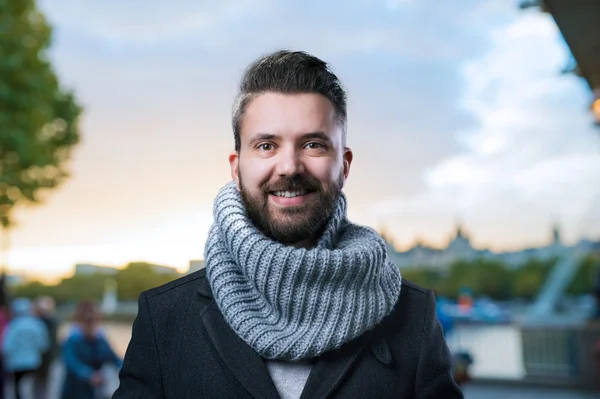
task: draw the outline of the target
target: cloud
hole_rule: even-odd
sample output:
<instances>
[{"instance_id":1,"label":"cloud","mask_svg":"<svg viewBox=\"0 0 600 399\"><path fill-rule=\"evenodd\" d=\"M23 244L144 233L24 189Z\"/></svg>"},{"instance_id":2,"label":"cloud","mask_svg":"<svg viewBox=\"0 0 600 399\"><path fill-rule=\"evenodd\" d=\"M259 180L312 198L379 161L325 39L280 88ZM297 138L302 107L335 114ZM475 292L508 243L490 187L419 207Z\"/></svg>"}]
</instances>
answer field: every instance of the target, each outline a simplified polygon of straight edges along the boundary
<instances>
[{"instance_id":1,"label":"cloud","mask_svg":"<svg viewBox=\"0 0 600 399\"><path fill-rule=\"evenodd\" d=\"M74 217L68 206L81 202L81 193L90 193L79 214L101 209L102 215L88 221L104 232L115 226L109 215L123 215L120 231L142 231L157 215L170 215L175 209L187 212L199 203L209 203L229 174L226 156L232 145L229 122L231 101L243 68L258 56L280 48L303 49L329 61L349 91L349 143L356 154L347 191L352 212L360 217L391 220L400 216L399 231L433 233L455 215L469 214L494 223L518 214L546 220L549 210L569 208L575 199L546 202L547 188L569 180L569 173L577 173L581 181L568 189L589 196L581 187L596 176L587 172L596 157L585 111L585 92L572 79L556 76L566 58L549 17L536 14L519 14L512 2L469 0L459 2L419 1L372 2L364 0L283 2L262 0L208 2L177 0L171 2L141 1L44 0L40 3L57 29L51 56L63 82L74 89L85 106L84 141L75 158L73 180L34 219L50 220L43 212L54 213L56 221ZM14 237L16 245L33 245L35 235L24 229ZM148 198L153 207L139 208L140 197ZM58 245L56 237L47 237L46 246ZM33 216L27 224L35 229Z\"/></svg>"},{"instance_id":2,"label":"cloud","mask_svg":"<svg viewBox=\"0 0 600 399\"><path fill-rule=\"evenodd\" d=\"M515 232L513 243L536 230L542 231L549 218L555 217L565 224L571 239L586 234L599 234L588 221L591 217L597 221L600 210L591 206L600 200L600 140L587 112L588 95L583 84L574 77L562 77L557 74L568 58L568 52L552 20L544 15L525 14L510 25L493 31L493 44L484 56L471 59L463 68L467 88L461 104L480 121L474 128L455 130L452 135L467 149L464 153L446 158L427 170L423 176L428 189L410 198L394 198L371 206L370 211L381 216L415 212L422 214L436 210L453 214L466 215L480 223L512 225Z\"/></svg>"},{"instance_id":3,"label":"cloud","mask_svg":"<svg viewBox=\"0 0 600 399\"><path fill-rule=\"evenodd\" d=\"M405 3L391 11L383 4L377 5L361 0L343 2L276 2L269 0L211 3L185 1L161 2L111 2L101 4L58 0L44 5L57 27L57 47L52 51L58 69L71 86L75 86L88 107L90 124L106 126L111 119L130 135L163 125L164 115L174 115L178 121L228 129L229 109L238 79L245 65L258 56L279 48L304 49L328 60L349 89L350 142L356 154L356 167L348 189L357 204L372 200L372 194L384 196L413 193L423 188L421 172L436 162L462 150L451 132L476 127L477 121L470 111L458 104L466 85L460 68L463 61L481 54L487 47L489 27L502 23L506 10L488 6L485 2L469 1L451 6L430 1ZM181 149L173 148L174 152L190 150L203 135L191 140L191 129L171 130L180 140L161 141L162 135L152 134L163 149L181 143ZM97 141L92 127L88 133L89 140ZM154 127L145 127L151 120Z\"/></svg>"},{"instance_id":4,"label":"cloud","mask_svg":"<svg viewBox=\"0 0 600 399\"><path fill-rule=\"evenodd\" d=\"M495 25L504 22L502 17L511 6L507 4L492 7L479 0L467 0L459 3L447 4L429 0L416 2L404 0L401 8L391 10L386 5L359 0L328 2L324 3L314 0L308 0L303 2L274 2L260 12L244 19L234 26L223 24L220 36L221 45L242 44L242 52L246 48L255 49L258 43L265 48L282 46L307 47L311 51L331 57L344 54L365 55L386 54L391 57L414 58L422 60L437 60L456 61L483 50L486 45L486 32Z\"/></svg>"},{"instance_id":5,"label":"cloud","mask_svg":"<svg viewBox=\"0 0 600 399\"><path fill-rule=\"evenodd\" d=\"M216 2L181 0L170 2L138 0L123 1L115 0L104 1L100 3L90 0L47 0L39 2L52 21L62 29L79 32L85 35L117 44L135 43L142 44L181 38L190 35L199 35L208 33L216 26L234 21L246 15L251 15L262 7L263 0L223 0Z\"/></svg>"}]
</instances>

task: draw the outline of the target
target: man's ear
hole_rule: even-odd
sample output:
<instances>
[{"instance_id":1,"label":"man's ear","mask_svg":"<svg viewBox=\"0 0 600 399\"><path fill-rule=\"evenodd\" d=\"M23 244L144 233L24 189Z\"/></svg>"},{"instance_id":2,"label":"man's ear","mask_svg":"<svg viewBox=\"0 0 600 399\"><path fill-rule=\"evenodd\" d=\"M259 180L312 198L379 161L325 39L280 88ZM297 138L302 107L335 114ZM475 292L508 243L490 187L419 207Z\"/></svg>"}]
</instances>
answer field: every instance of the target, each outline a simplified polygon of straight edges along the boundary
<instances>
[{"instance_id":1,"label":"man's ear","mask_svg":"<svg viewBox=\"0 0 600 399\"><path fill-rule=\"evenodd\" d=\"M353 159L353 153L351 149L347 147L344 149L343 160L343 172L345 179L345 181L348 177L350 171L350 167Z\"/></svg>"},{"instance_id":2,"label":"man's ear","mask_svg":"<svg viewBox=\"0 0 600 399\"><path fill-rule=\"evenodd\" d=\"M231 176L232 178L235 182L238 190L240 189L239 178L239 155L238 151L232 151L229 155L229 160L231 172Z\"/></svg>"}]
</instances>

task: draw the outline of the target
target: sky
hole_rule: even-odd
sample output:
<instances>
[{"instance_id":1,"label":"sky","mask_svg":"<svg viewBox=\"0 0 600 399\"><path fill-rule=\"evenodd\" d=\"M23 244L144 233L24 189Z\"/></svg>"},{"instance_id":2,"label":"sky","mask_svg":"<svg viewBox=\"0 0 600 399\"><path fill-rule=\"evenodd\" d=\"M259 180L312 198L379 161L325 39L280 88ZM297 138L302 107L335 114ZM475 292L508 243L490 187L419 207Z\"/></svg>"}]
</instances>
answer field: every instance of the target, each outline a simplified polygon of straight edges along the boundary
<instances>
[{"instance_id":1,"label":"sky","mask_svg":"<svg viewBox=\"0 0 600 399\"><path fill-rule=\"evenodd\" d=\"M407 248L419 237L435 246L444 246L458 221L465 226L477 247L501 251L546 244L552 223L559 223L566 242L600 237L600 129L593 127L589 107L592 95L581 79L559 73L571 56L550 16L533 9L522 12L513 0L463 0L456 2L417 0L276 1L272 0L169 1L139 0L39 0L39 5L54 28L54 41L48 54L64 87L73 90L85 110L81 120L82 143L76 148L70 166L72 176L40 206L19 208L8 260L12 271L47 278L70 273L75 262L120 266L130 261L149 261L187 269L188 260L201 258L212 217L212 202L220 187L231 179L227 156L233 145L229 114L242 71L254 58L282 48L308 51L329 62L346 87L349 96L348 143L355 155L346 191L349 201L349 217L356 222L387 230L399 249Z\"/></svg>"}]
</instances>

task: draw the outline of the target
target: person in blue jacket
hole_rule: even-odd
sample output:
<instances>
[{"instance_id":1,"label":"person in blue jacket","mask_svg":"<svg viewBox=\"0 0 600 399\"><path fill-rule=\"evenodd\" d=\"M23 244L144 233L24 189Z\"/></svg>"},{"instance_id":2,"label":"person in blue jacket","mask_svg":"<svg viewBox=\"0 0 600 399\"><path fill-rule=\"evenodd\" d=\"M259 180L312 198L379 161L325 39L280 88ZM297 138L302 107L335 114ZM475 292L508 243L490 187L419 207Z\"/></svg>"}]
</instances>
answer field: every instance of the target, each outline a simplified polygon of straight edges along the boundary
<instances>
[{"instance_id":1,"label":"person in blue jacket","mask_svg":"<svg viewBox=\"0 0 600 399\"><path fill-rule=\"evenodd\" d=\"M6 371L14 376L14 395L16 399L20 399L20 384L23 377L29 374L35 373L42 363L42 356L49 346L48 332L43 322L37 318L32 313L32 305L31 301L25 298L14 299L12 306L11 305L14 318L10 321L6 330L2 344L2 352L4 360L4 366Z\"/></svg>"},{"instance_id":2,"label":"person in blue jacket","mask_svg":"<svg viewBox=\"0 0 600 399\"><path fill-rule=\"evenodd\" d=\"M62 351L66 372L62 395L62 399L96 399L110 396L110 393L105 393L103 388L106 382L103 375L102 369L105 364L113 364L120 368L123 360L114 352L99 326L100 318L100 311L94 302L85 300L79 303L74 315L75 325L71 330L67 340L63 343Z\"/></svg>"},{"instance_id":3,"label":"person in blue jacket","mask_svg":"<svg viewBox=\"0 0 600 399\"><path fill-rule=\"evenodd\" d=\"M439 295L436 291L436 312L442 328L445 337L447 338L449 334L453 331L454 325L454 320L451 314L446 310L448 305L451 303L448 299Z\"/></svg>"}]
</instances>

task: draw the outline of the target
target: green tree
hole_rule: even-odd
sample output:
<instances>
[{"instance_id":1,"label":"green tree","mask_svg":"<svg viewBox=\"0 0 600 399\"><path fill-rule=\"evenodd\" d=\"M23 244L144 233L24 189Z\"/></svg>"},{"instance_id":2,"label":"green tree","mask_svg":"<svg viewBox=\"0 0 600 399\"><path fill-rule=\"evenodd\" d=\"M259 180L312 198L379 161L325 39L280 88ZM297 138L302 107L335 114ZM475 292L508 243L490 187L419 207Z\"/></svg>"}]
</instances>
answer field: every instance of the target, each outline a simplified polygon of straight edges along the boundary
<instances>
[{"instance_id":1,"label":"green tree","mask_svg":"<svg viewBox=\"0 0 600 399\"><path fill-rule=\"evenodd\" d=\"M429 267L415 267L402 270L402 277L407 280L412 282L420 286L434 291L438 291L443 280L442 274L437 270L433 269Z\"/></svg>"},{"instance_id":2,"label":"green tree","mask_svg":"<svg viewBox=\"0 0 600 399\"><path fill-rule=\"evenodd\" d=\"M99 301L101 300L103 295L106 276L101 274L97 274L93 275L75 275L71 277L60 280L62 281L55 287L55 300L60 303L77 302L81 300L88 299Z\"/></svg>"},{"instance_id":3,"label":"green tree","mask_svg":"<svg viewBox=\"0 0 600 399\"><path fill-rule=\"evenodd\" d=\"M33 281L17 286L12 290L12 294L16 297L24 297L28 298L33 299L39 296L45 295L49 295L54 297L56 292L55 286L46 285L38 281Z\"/></svg>"},{"instance_id":4,"label":"green tree","mask_svg":"<svg viewBox=\"0 0 600 399\"><path fill-rule=\"evenodd\" d=\"M169 273L157 273L152 264L134 262L121 269L113 276L104 274L84 275L74 275L63 279L56 285L46 285L38 281L34 281L14 287L12 291L15 296L27 297L32 299L41 295L53 296L58 304L75 303L84 299L90 299L98 301L102 300L107 280L115 280L117 284L117 295L119 301L135 301L143 291L165 284L180 277L176 271Z\"/></svg>"},{"instance_id":5,"label":"green tree","mask_svg":"<svg viewBox=\"0 0 600 399\"><path fill-rule=\"evenodd\" d=\"M479 296L483 295L500 300L510 298L512 293L512 275L510 270L502 263L496 260L478 259L473 261L456 261L450 265L450 273L448 278L444 283L440 290L443 294L453 298L457 297L462 287L468 287L472 289L475 296Z\"/></svg>"},{"instance_id":6,"label":"green tree","mask_svg":"<svg viewBox=\"0 0 600 399\"><path fill-rule=\"evenodd\" d=\"M159 286L180 277L176 272L170 273L157 273L151 264L140 262L129 263L124 269L119 270L115 277L117 284L117 295L120 301L135 301L143 291Z\"/></svg>"},{"instance_id":7,"label":"green tree","mask_svg":"<svg viewBox=\"0 0 600 399\"><path fill-rule=\"evenodd\" d=\"M62 88L47 56L52 30L39 10L34 0L0 0L0 225L2 229L2 250L4 254L9 244L8 234L13 222L14 209L23 204L40 202L45 191L56 187L68 176L67 163L72 149L79 141L78 120L81 110L72 93Z\"/></svg>"},{"instance_id":8,"label":"green tree","mask_svg":"<svg viewBox=\"0 0 600 399\"><path fill-rule=\"evenodd\" d=\"M557 259L546 260L530 259L514 272L514 277L513 281L514 287L514 294L519 297L529 300L534 298L546 280L551 270L557 262Z\"/></svg>"},{"instance_id":9,"label":"green tree","mask_svg":"<svg viewBox=\"0 0 600 399\"><path fill-rule=\"evenodd\" d=\"M567 289L567 293L574 295L590 294L592 293L597 272L600 268L600 256L592 254L584 257L580 260L579 267L573 279Z\"/></svg>"}]
</instances>

